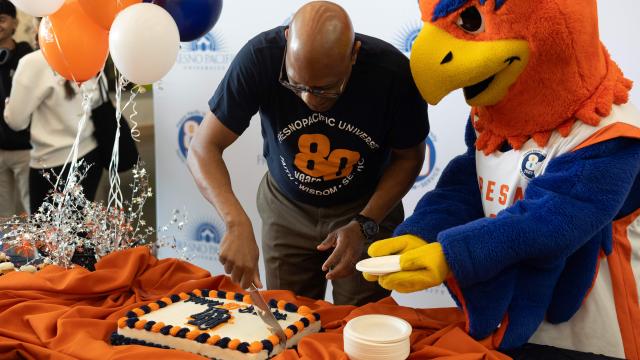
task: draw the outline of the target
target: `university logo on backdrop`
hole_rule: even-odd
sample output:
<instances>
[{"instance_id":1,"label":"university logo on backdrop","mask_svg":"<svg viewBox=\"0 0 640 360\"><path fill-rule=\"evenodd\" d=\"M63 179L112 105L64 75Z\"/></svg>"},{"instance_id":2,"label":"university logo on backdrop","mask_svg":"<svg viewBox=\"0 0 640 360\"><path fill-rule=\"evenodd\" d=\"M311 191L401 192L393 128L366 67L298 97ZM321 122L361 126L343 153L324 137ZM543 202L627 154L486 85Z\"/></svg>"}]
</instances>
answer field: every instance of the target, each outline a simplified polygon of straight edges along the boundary
<instances>
[{"instance_id":1,"label":"university logo on backdrop","mask_svg":"<svg viewBox=\"0 0 640 360\"><path fill-rule=\"evenodd\" d=\"M176 245L178 249L186 249L186 255L191 259L197 262L203 262L214 263L218 261L218 253L221 241L224 234L224 227L221 222L210 219L199 219L186 229L186 236L181 236L176 239Z\"/></svg>"},{"instance_id":2,"label":"university logo on backdrop","mask_svg":"<svg viewBox=\"0 0 640 360\"><path fill-rule=\"evenodd\" d=\"M204 118L204 113L197 111L193 111L186 114L179 122L177 126L178 128L178 153L181 159L185 160L187 156L190 144L195 134Z\"/></svg>"},{"instance_id":3,"label":"university logo on backdrop","mask_svg":"<svg viewBox=\"0 0 640 360\"><path fill-rule=\"evenodd\" d=\"M191 70L195 71L202 70L216 70L225 71L233 59L235 55L227 50L223 37L218 31L212 31L202 37L189 43L183 44L177 59L177 64L185 70Z\"/></svg>"},{"instance_id":4,"label":"university logo on backdrop","mask_svg":"<svg viewBox=\"0 0 640 360\"><path fill-rule=\"evenodd\" d=\"M441 172L440 168L436 166L437 158L437 150L436 148L437 138L432 131L425 141L426 148L425 153L425 158L423 166L414 184L413 189L421 189L432 184L439 176Z\"/></svg>"},{"instance_id":5,"label":"university logo on backdrop","mask_svg":"<svg viewBox=\"0 0 640 360\"><path fill-rule=\"evenodd\" d=\"M405 24L398 32L394 41L393 40L393 45L408 56L416 39L422 28L422 23L419 19Z\"/></svg>"}]
</instances>

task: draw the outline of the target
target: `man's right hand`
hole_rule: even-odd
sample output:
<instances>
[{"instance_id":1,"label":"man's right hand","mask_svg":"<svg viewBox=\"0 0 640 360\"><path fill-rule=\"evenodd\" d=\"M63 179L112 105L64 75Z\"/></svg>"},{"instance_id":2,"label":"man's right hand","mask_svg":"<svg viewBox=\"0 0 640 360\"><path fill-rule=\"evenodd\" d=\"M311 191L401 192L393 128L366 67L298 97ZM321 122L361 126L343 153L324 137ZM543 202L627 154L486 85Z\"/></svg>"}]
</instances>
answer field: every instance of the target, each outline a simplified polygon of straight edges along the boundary
<instances>
[{"instance_id":1,"label":"man's right hand","mask_svg":"<svg viewBox=\"0 0 640 360\"><path fill-rule=\"evenodd\" d=\"M224 267L226 274L231 275L232 281L238 284L244 289L249 288L252 282L257 288L262 288L262 284L260 280L258 265L259 251L254 235L252 225L248 218L235 225L228 225L220 247L219 260Z\"/></svg>"}]
</instances>

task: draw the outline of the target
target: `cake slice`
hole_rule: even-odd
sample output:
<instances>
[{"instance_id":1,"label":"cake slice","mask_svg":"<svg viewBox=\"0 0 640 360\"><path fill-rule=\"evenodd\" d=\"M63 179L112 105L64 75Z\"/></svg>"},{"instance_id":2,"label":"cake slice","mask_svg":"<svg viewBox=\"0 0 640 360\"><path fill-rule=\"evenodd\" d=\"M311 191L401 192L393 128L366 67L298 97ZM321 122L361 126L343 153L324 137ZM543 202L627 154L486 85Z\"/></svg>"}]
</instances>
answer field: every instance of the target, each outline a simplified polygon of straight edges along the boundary
<instances>
[{"instance_id":1,"label":"cake slice","mask_svg":"<svg viewBox=\"0 0 640 360\"><path fill-rule=\"evenodd\" d=\"M190 293L182 293L170 296L129 311L126 316L118 320L118 330L112 335L111 342L115 345L125 345L134 344L182 350L214 359L235 360L258 360L267 359L285 350L284 346L255 312L249 296L238 293L210 290L195 290ZM307 307L271 299L268 304L287 336L287 347L295 346L303 336L320 331L321 326L320 317Z\"/></svg>"}]
</instances>

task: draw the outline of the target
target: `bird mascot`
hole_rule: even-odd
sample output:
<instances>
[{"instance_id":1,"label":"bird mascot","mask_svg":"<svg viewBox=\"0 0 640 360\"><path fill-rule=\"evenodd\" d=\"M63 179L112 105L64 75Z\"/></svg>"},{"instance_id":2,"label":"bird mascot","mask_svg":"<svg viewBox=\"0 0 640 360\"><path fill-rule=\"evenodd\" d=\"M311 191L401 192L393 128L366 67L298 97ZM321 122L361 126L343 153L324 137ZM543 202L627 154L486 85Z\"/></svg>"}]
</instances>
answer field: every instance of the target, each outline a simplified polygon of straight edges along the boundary
<instances>
[{"instance_id":1,"label":"bird mascot","mask_svg":"<svg viewBox=\"0 0 640 360\"><path fill-rule=\"evenodd\" d=\"M364 277L388 289L411 293L444 283L465 315L467 332L478 340L491 336L497 348L508 351L529 343L636 360L640 359L640 309L639 305L640 259L640 114L628 101L632 82L626 79L599 39L596 0L420 0L424 26L413 45L410 68L422 96L433 106L454 90L461 89L471 109L465 136L468 151L449 162L434 190L422 197L413 214L396 230L395 237L372 244L368 250L371 257L399 254L402 271L378 277L366 273Z\"/></svg>"}]
</instances>

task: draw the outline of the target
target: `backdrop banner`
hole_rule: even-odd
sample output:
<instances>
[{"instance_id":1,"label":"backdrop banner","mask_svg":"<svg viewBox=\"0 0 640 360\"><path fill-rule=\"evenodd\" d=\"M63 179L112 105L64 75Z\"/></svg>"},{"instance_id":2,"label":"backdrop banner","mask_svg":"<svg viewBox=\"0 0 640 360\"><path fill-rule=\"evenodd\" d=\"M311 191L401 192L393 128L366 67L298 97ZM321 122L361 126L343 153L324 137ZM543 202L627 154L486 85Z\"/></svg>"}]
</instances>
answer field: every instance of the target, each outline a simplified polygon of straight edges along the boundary
<instances>
[{"instance_id":1,"label":"backdrop banner","mask_svg":"<svg viewBox=\"0 0 640 360\"><path fill-rule=\"evenodd\" d=\"M175 66L165 78L154 85L154 99L157 183L157 219L162 237L175 237L177 248L160 248L160 257L178 256L176 250L187 249L193 263L211 271L213 275L225 273L216 256L225 228L214 208L201 196L187 168L185 160L190 141L208 109L208 102L237 52L251 38L261 32L287 23L294 12L307 1L298 0L278 1L225 0L220 20L210 33L193 42L183 43ZM445 98L438 106L429 108L431 132L427 140L427 151L424 166L415 184L403 201L409 216L422 195L433 188L447 163L465 150L463 138L469 109L460 92ZM412 44L422 26L417 0L336 0L349 12L357 32L380 38L392 44L409 56ZM257 115L248 129L225 153L235 193L252 220L256 239L260 241L260 220L256 207L256 194L258 185L267 168L262 152L262 142L259 119ZM640 23L633 18L634 9L640 11L640 6L633 0L600 1L599 7L602 37L613 56L630 79L640 80L640 54L634 37L640 32ZM443 286L429 290L407 295L394 293L394 298L402 305L424 308L455 305ZM188 221L185 225L170 224L178 210L180 218L186 212ZM634 89L631 96L638 105L639 89ZM327 300L331 300L329 287ZM264 271L261 263L261 273L264 278Z\"/></svg>"}]
</instances>

